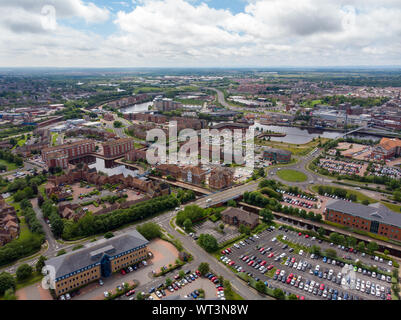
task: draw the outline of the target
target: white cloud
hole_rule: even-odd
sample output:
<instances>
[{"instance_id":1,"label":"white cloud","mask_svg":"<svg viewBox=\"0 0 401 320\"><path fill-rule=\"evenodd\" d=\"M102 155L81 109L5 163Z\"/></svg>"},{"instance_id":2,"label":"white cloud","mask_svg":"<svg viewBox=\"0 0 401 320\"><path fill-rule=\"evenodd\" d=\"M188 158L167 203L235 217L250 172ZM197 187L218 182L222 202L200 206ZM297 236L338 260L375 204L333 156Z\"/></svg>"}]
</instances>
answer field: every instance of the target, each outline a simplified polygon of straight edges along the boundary
<instances>
[{"instance_id":1,"label":"white cloud","mask_svg":"<svg viewBox=\"0 0 401 320\"><path fill-rule=\"evenodd\" d=\"M289 65L322 65L401 64L401 20L401 1L393 0L376 1L370 0L249 0L243 12L235 14L228 10L210 8L210 3L190 0L132 0L133 9L124 9L116 14L114 21L119 30L107 37L60 25L53 33L42 29L40 22L40 8L45 4L55 5L58 18L80 18L90 24L109 20L110 11L83 0L13 0L0 2L0 9L6 13L0 20L0 58L3 65L7 62L14 65L18 63L69 66L249 66ZM41 51L48 57L45 61L37 56Z\"/></svg>"}]
</instances>

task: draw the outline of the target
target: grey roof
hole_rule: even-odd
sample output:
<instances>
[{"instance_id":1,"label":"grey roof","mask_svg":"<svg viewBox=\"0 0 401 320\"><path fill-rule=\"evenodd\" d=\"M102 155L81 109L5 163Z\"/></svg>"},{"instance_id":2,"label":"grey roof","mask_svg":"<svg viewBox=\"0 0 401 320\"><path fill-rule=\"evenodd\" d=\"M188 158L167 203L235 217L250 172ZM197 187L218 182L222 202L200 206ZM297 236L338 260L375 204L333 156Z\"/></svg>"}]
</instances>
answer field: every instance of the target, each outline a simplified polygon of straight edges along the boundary
<instances>
[{"instance_id":1,"label":"grey roof","mask_svg":"<svg viewBox=\"0 0 401 320\"><path fill-rule=\"evenodd\" d=\"M398 227L401 227L401 214L396 212L392 211L385 206L379 203L372 204L368 206L357 203L350 202L342 200L332 200L326 205L326 209L328 209L350 214L351 215L360 217L368 220L375 221L386 224Z\"/></svg>"},{"instance_id":2,"label":"grey roof","mask_svg":"<svg viewBox=\"0 0 401 320\"><path fill-rule=\"evenodd\" d=\"M110 257L115 256L122 253L148 244L149 242L138 231L134 230L125 234L108 239L104 239L88 244L86 247L76 251L50 259L46 261L46 265L54 267L56 272L55 278L58 278L92 265L99 263L104 255L106 254Z\"/></svg>"}]
</instances>

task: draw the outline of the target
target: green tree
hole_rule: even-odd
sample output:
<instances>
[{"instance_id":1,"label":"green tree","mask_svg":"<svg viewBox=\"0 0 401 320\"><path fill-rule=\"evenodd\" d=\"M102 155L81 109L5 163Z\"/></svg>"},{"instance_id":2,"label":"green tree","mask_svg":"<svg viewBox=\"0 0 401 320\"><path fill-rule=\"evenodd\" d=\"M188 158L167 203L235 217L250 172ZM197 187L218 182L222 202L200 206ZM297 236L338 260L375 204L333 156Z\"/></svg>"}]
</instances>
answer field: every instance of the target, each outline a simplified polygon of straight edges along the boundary
<instances>
[{"instance_id":1,"label":"green tree","mask_svg":"<svg viewBox=\"0 0 401 320\"><path fill-rule=\"evenodd\" d=\"M172 279L168 278L166 280L166 286L171 286L173 282Z\"/></svg>"},{"instance_id":2,"label":"green tree","mask_svg":"<svg viewBox=\"0 0 401 320\"><path fill-rule=\"evenodd\" d=\"M377 243L373 241L372 241L368 243L367 248L368 252L371 254L372 254L379 249L379 247Z\"/></svg>"},{"instance_id":3,"label":"green tree","mask_svg":"<svg viewBox=\"0 0 401 320\"><path fill-rule=\"evenodd\" d=\"M192 227L192 223L190 219L188 218L184 221L183 226L188 233L190 231Z\"/></svg>"},{"instance_id":4,"label":"green tree","mask_svg":"<svg viewBox=\"0 0 401 320\"><path fill-rule=\"evenodd\" d=\"M162 232L159 225L155 223L151 222L149 222L137 227L138 232L142 234L146 239L150 241L151 240L156 238L160 238L162 234Z\"/></svg>"},{"instance_id":5,"label":"green tree","mask_svg":"<svg viewBox=\"0 0 401 320\"><path fill-rule=\"evenodd\" d=\"M27 279L32 276L33 269L30 265L26 264L23 264L19 266L16 271L17 280L20 281Z\"/></svg>"},{"instance_id":6,"label":"green tree","mask_svg":"<svg viewBox=\"0 0 401 320\"><path fill-rule=\"evenodd\" d=\"M393 192L393 196L395 201L401 201L401 191L397 191L399 190Z\"/></svg>"},{"instance_id":7,"label":"green tree","mask_svg":"<svg viewBox=\"0 0 401 320\"><path fill-rule=\"evenodd\" d=\"M105 240L106 239L109 239L115 236L114 235L113 233L109 231L110 232L106 232L104 235Z\"/></svg>"},{"instance_id":8,"label":"green tree","mask_svg":"<svg viewBox=\"0 0 401 320\"><path fill-rule=\"evenodd\" d=\"M250 235L251 231L249 227L242 224L239 227L239 232L242 234Z\"/></svg>"},{"instance_id":9,"label":"green tree","mask_svg":"<svg viewBox=\"0 0 401 320\"><path fill-rule=\"evenodd\" d=\"M334 259L337 257L337 253L336 250L332 249L328 248L330 249L326 249L325 251L325 255L329 258Z\"/></svg>"},{"instance_id":10,"label":"green tree","mask_svg":"<svg viewBox=\"0 0 401 320\"><path fill-rule=\"evenodd\" d=\"M279 288L275 288L273 292L273 295L276 299L281 300L285 300L285 296L284 292L280 289Z\"/></svg>"},{"instance_id":11,"label":"green tree","mask_svg":"<svg viewBox=\"0 0 401 320\"><path fill-rule=\"evenodd\" d=\"M218 245L217 241L212 235L208 234L202 234L199 236L198 243L198 244L208 252L213 252L217 250L218 249Z\"/></svg>"},{"instance_id":12,"label":"green tree","mask_svg":"<svg viewBox=\"0 0 401 320\"><path fill-rule=\"evenodd\" d=\"M137 300L143 300L146 298L141 294L143 293L139 292L136 297Z\"/></svg>"},{"instance_id":13,"label":"green tree","mask_svg":"<svg viewBox=\"0 0 401 320\"><path fill-rule=\"evenodd\" d=\"M11 288L10 288L5 291L3 299L6 300L17 300L17 298L15 294L15 291Z\"/></svg>"},{"instance_id":14,"label":"green tree","mask_svg":"<svg viewBox=\"0 0 401 320\"><path fill-rule=\"evenodd\" d=\"M2 295L9 289L15 290L16 286L16 280L11 274L4 272L3 271L0 275L0 295Z\"/></svg>"},{"instance_id":15,"label":"green tree","mask_svg":"<svg viewBox=\"0 0 401 320\"><path fill-rule=\"evenodd\" d=\"M237 204L235 200L230 199L227 203L227 206L232 207L237 207Z\"/></svg>"},{"instance_id":16,"label":"green tree","mask_svg":"<svg viewBox=\"0 0 401 320\"><path fill-rule=\"evenodd\" d=\"M298 300L297 296L294 294L290 294L288 298L290 299L288 300Z\"/></svg>"},{"instance_id":17,"label":"green tree","mask_svg":"<svg viewBox=\"0 0 401 320\"><path fill-rule=\"evenodd\" d=\"M40 256L35 266L36 272L41 273L44 266L45 266L45 262L47 259L46 257L42 256Z\"/></svg>"},{"instance_id":18,"label":"green tree","mask_svg":"<svg viewBox=\"0 0 401 320\"><path fill-rule=\"evenodd\" d=\"M258 281L255 286L256 290L261 293L265 293L266 286L265 285L262 281Z\"/></svg>"},{"instance_id":19,"label":"green tree","mask_svg":"<svg viewBox=\"0 0 401 320\"><path fill-rule=\"evenodd\" d=\"M365 243L362 241L360 241L357 246L357 249L362 252L364 252L366 249Z\"/></svg>"},{"instance_id":20,"label":"green tree","mask_svg":"<svg viewBox=\"0 0 401 320\"><path fill-rule=\"evenodd\" d=\"M319 236L323 237L325 234L325 230L321 227L319 227L318 231L317 231L319 235Z\"/></svg>"},{"instance_id":21,"label":"green tree","mask_svg":"<svg viewBox=\"0 0 401 320\"><path fill-rule=\"evenodd\" d=\"M222 222L219 226L220 230L223 231L224 229L224 225Z\"/></svg>"},{"instance_id":22,"label":"green tree","mask_svg":"<svg viewBox=\"0 0 401 320\"><path fill-rule=\"evenodd\" d=\"M311 253L315 254L316 255L321 256L321 248L319 246L315 245L314 244L311 248Z\"/></svg>"},{"instance_id":23,"label":"green tree","mask_svg":"<svg viewBox=\"0 0 401 320\"><path fill-rule=\"evenodd\" d=\"M179 276L181 279L185 277L185 273L182 269L179 273Z\"/></svg>"},{"instance_id":24,"label":"green tree","mask_svg":"<svg viewBox=\"0 0 401 320\"><path fill-rule=\"evenodd\" d=\"M263 222L270 224L273 222L274 218L274 216L271 210L267 208L263 208L265 209L260 210L259 214L262 218Z\"/></svg>"},{"instance_id":25,"label":"green tree","mask_svg":"<svg viewBox=\"0 0 401 320\"><path fill-rule=\"evenodd\" d=\"M209 264L205 262L201 262L198 268L198 269L202 276L206 275L209 272L210 268Z\"/></svg>"}]
</instances>

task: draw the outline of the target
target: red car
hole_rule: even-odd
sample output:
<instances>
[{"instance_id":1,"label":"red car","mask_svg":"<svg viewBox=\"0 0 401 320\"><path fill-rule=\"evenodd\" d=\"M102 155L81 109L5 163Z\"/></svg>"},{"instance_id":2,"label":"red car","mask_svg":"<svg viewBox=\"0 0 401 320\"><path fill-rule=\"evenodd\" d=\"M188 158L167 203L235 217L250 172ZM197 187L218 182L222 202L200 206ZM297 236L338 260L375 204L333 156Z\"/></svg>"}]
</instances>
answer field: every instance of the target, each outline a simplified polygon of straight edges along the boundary
<instances>
[{"instance_id":1,"label":"red car","mask_svg":"<svg viewBox=\"0 0 401 320\"><path fill-rule=\"evenodd\" d=\"M225 249L228 250L231 254L232 252L233 251L229 248Z\"/></svg>"},{"instance_id":2,"label":"red car","mask_svg":"<svg viewBox=\"0 0 401 320\"><path fill-rule=\"evenodd\" d=\"M322 290L323 291L325 287L326 286L322 283L320 286L320 290Z\"/></svg>"},{"instance_id":3,"label":"red car","mask_svg":"<svg viewBox=\"0 0 401 320\"><path fill-rule=\"evenodd\" d=\"M269 270L273 269L274 267L274 265L270 265L266 268Z\"/></svg>"},{"instance_id":4,"label":"red car","mask_svg":"<svg viewBox=\"0 0 401 320\"><path fill-rule=\"evenodd\" d=\"M262 248L259 249L259 252L265 251L264 250L263 246Z\"/></svg>"},{"instance_id":5,"label":"red car","mask_svg":"<svg viewBox=\"0 0 401 320\"><path fill-rule=\"evenodd\" d=\"M235 263L236 262L232 261L228 264L231 266L235 264Z\"/></svg>"},{"instance_id":6,"label":"red car","mask_svg":"<svg viewBox=\"0 0 401 320\"><path fill-rule=\"evenodd\" d=\"M127 297L133 295L135 292L135 290L131 290L129 291L125 294Z\"/></svg>"},{"instance_id":7,"label":"red car","mask_svg":"<svg viewBox=\"0 0 401 320\"><path fill-rule=\"evenodd\" d=\"M245 261L250 258L247 256L246 256L241 260Z\"/></svg>"},{"instance_id":8,"label":"red car","mask_svg":"<svg viewBox=\"0 0 401 320\"><path fill-rule=\"evenodd\" d=\"M121 270L121 274L124 275L126 275L126 272L123 270Z\"/></svg>"},{"instance_id":9,"label":"red car","mask_svg":"<svg viewBox=\"0 0 401 320\"><path fill-rule=\"evenodd\" d=\"M271 258L274 256L274 253L271 253L266 257Z\"/></svg>"},{"instance_id":10,"label":"red car","mask_svg":"<svg viewBox=\"0 0 401 320\"><path fill-rule=\"evenodd\" d=\"M218 278L216 277L212 277L211 280L212 282L216 280Z\"/></svg>"},{"instance_id":11,"label":"red car","mask_svg":"<svg viewBox=\"0 0 401 320\"><path fill-rule=\"evenodd\" d=\"M289 276L286 281L287 284L290 284L291 280L291 279Z\"/></svg>"},{"instance_id":12,"label":"red car","mask_svg":"<svg viewBox=\"0 0 401 320\"><path fill-rule=\"evenodd\" d=\"M305 238L309 238L309 234L308 236L306 233Z\"/></svg>"},{"instance_id":13,"label":"red car","mask_svg":"<svg viewBox=\"0 0 401 320\"><path fill-rule=\"evenodd\" d=\"M295 276L293 275L295 274L291 273L288 278L291 279Z\"/></svg>"},{"instance_id":14,"label":"red car","mask_svg":"<svg viewBox=\"0 0 401 320\"><path fill-rule=\"evenodd\" d=\"M224 288L222 287L218 287L217 290L220 291L224 291Z\"/></svg>"},{"instance_id":15,"label":"red car","mask_svg":"<svg viewBox=\"0 0 401 320\"><path fill-rule=\"evenodd\" d=\"M174 276L174 279L177 280L181 277L177 274L177 275Z\"/></svg>"},{"instance_id":16,"label":"red car","mask_svg":"<svg viewBox=\"0 0 401 320\"><path fill-rule=\"evenodd\" d=\"M280 269L277 269L275 274L278 275L280 274Z\"/></svg>"},{"instance_id":17,"label":"red car","mask_svg":"<svg viewBox=\"0 0 401 320\"><path fill-rule=\"evenodd\" d=\"M305 300L304 296L302 296L301 295L300 300Z\"/></svg>"},{"instance_id":18,"label":"red car","mask_svg":"<svg viewBox=\"0 0 401 320\"><path fill-rule=\"evenodd\" d=\"M267 262L264 260L263 260L260 265L263 266L265 266Z\"/></svg>"},{"instance_id":19,"label":"red car","mask_svg":"<svg viewBox=\"0 0 401 320\"><path fill-rule=\"evenodd\" d=\"M298 236L302 236L302 233L300 232L299 231Z\"/></svg>"},{"instance_id":20,"label":"red car","mask_svg":"<svg viewBox=\"0 0 401 320\"><path fill-rule=\"evenodd\" d=\"M226 253L223 249L221 252L222 255L225 255Z\"/></svg>"},{"instance_id":21,"label":"red car","mask_svg":"<svg viewBox=\"0 0 401 320\"><path fill-rule=\"evenodd\" d=\"M196 273L199 277L201 274L199 270L196 270Z\"/></svg>"}]
</instances>

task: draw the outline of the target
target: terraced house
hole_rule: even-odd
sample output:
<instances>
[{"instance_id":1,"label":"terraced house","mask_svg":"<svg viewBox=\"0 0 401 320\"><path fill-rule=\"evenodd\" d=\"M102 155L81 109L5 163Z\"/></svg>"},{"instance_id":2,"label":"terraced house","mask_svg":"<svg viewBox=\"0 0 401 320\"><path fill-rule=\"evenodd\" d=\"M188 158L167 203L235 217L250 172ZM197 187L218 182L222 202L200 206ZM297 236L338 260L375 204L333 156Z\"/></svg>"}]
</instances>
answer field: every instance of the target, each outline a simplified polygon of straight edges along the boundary
<instances>
[{"instance_id":1,"label":"terraced house","mask_svg":"<svg viewBox=\"0 0 401 320\"><path fill-rule=\"evenodd\" d=\"M59 296L68 292L86 285L103 277L106 278L123 268L145 260L149 257L149 252L147 246L149 242L138 232L135 230L123 235L117 236L109 240L103 239L93 243L90 247L85 248L57 257L47 260L46 265L54 268L55 272L53 282L56 295Z\"/></svg>"}]
</instances>

